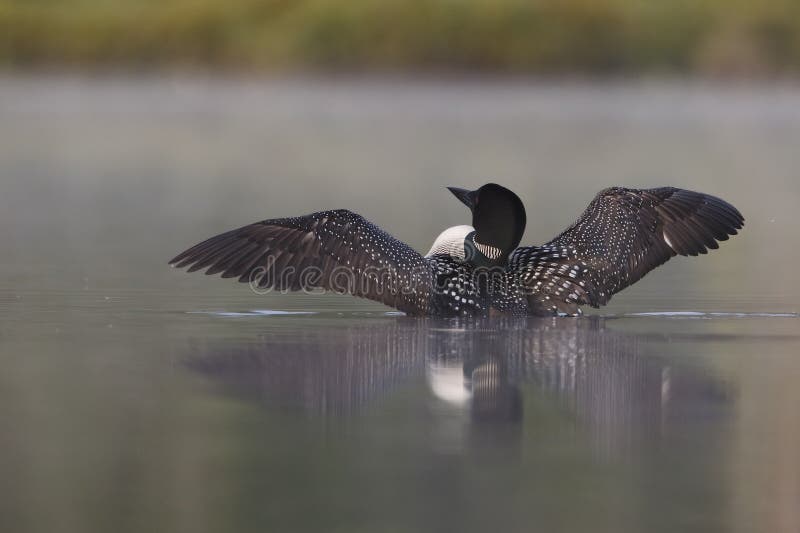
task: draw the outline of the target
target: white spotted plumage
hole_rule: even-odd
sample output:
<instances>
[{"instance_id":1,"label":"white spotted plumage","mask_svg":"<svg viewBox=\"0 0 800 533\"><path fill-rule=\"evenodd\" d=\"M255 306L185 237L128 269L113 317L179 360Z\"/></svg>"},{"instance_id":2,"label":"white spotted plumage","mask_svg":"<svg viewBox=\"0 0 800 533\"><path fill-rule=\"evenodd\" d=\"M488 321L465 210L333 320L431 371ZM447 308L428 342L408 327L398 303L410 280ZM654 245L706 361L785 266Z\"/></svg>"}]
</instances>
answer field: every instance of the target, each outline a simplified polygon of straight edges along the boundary
<instances>
[{"instance_id":1,"label":"white spotted plumage","mask_svg":"<svg viewBox=\"0 0 800 533\"><path fill-rule=\"evenodd\" d=\"M255 281L259 286L282 290L317 288L336 290L380 302L415 316L487 315L492 311L513 314L580 314L580 305L602 306L614 295L675 255L705 254L742 227L744 219L734 207L715 196L674 188L661 188L644 190L613 188L601 191L575 223L550 242L540 246L519 247L512 252L484 242L473 241L474 247L489 260L509 257L495 262L490 276L482 278L484 272L466 256L465 240L475 229L471 226L450 227L437 238L425 257L359 215L347 210L323 211L300 217L266 220L212 237L186 250L169 262L174 266L237 278L242 282L254 283L254 272L263 271ZM336 286L334 274L343 267L352 275L345 287ZM310 267L319 270L320 276L309 281L299 275Z\"/></svg>"}]
</instances>

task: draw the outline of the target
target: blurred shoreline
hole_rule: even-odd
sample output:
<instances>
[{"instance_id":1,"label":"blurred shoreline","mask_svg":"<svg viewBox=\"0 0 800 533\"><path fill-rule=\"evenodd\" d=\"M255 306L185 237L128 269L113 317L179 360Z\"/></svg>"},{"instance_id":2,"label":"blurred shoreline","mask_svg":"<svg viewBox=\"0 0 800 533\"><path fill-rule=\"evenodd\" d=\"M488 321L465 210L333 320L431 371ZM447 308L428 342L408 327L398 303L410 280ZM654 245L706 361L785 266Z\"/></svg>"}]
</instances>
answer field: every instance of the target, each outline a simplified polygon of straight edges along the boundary
<instances>
[{"instance_id":1,"label":"blurred shoreline","mask_svg":"<svg viewBox=\"0 0 800 533\"><path fill-rule=\"evenodd\" d=\"M743 90L776 91L795 91L800 89L800 73L766 77L711 76L690 74L641 74L618 75L562 74L555 75L493 72L421 71L397 72L375 71L347 71L329 72L308 70L282 72L177 68L160 70L136 70L124 68L93 69L73 68L40 68L6 69L0 68L0 90L3 85L23 84L72 83L105 84L128 83L140 85L154 84L225 85L244 87L252 85L299 86L311 88L315 86L401 87L419 87L498 88L523 89L527 87L539 89L604 89L667 90L671 89L734 92Z\"/></svg>"},{"instance_id":2,"label":"blurred shoreline","mask_svg":"<svg viewBox=\"0 0 800 533\"><path fill-rule=\"evenodd\" d=\"M566 76L694 75L729 78L768 79L800 75L800 4L789 0L764 0L760 2L711 0L654 2L646 0L387 0L380 2L365 0L229 0L104 1L100 0L0 0L0 70L57 69L65 68L98 71L124 69L142 73L194 69L229 73L372 73L398 75L467 73Z\"/></svg>"},{"instance_id":3,"label":"blurred shoreline","mask_svg":"<svg viewBox=\"0 0 800 533\"><path fill-rule=\"evenodd\" d=\"M188 67L177 65L154 68L130 68L124 65L93 67L60 65L12 68L0 64L0 83L11 80L43 81L52 80L67 80L101 82L111 80L128 80L132 82L165 81L253 83L342 84L355 83L363 85L376 84L408 85L531 86L543 87L552 86L569 87L573 86L616 87L626 86L647 87L694 87L723 90L751 87L770 88L800 88L800 70L769 74L745 75L734 73L651 72L607 73L574 72L556 73L533 73L506 71L480 71L445 69L428 70L424 69L397 70L381 69L359 70L329 70L312 68L284 70L272 70Z\"/></svg>"}]
</instances>

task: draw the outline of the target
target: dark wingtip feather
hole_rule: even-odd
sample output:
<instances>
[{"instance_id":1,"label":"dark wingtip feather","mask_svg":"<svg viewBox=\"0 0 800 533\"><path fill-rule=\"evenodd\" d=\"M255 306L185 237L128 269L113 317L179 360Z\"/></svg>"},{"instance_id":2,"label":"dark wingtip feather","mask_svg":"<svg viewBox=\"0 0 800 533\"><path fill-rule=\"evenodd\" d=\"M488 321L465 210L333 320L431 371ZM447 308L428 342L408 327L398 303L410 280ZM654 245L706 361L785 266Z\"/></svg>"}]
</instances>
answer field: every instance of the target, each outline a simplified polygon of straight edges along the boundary
<instances>
[{"instance_id":1,"label":"dark wingtip feather","mask_svg":"<svg viewBox=\"0 0 800 533\"><path fill-rule=\"evenodd\" d=\"M184 258L186 252L183 252L178 255L174 257L166 263L168 264L168 265L172 267L176 267L179 262Z\"/></svg>"}]
</instances>

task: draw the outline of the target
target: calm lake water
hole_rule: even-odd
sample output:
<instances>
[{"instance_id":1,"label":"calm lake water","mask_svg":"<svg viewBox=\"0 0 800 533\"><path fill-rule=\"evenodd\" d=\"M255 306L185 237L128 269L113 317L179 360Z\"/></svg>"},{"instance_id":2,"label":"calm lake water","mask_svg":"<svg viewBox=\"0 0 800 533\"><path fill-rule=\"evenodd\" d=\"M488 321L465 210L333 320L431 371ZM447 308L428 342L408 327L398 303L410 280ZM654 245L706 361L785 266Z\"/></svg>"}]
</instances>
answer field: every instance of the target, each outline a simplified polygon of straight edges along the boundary
<instances>
[{"instance_id":1,"label":"calm lake water","mask_svg":"<svg viewBox=\"0 0 800 533\"><path fill-rule=\"evenodd\" d=\"M797 210L800 197L800 88L641 83L594 85L452 82L80 79L58 77L0 79L0 531L270 531L413 532L420 531L797 532L800 528L800 355ZM744 231L705 258L674 259L586 318L455 321L411 319L369 302L336 296L253 294L245 285L169 269L165 261L204 237L256 220L340 207L354 209L423 252L446 226L469 222L466 210L443 186L475 187L491 179L515 189L527 204L529 224L524 243L544 242L569 224L605 186L681 186L720 195L738 207L747 219Z\"/></svg>"}]
</instances>

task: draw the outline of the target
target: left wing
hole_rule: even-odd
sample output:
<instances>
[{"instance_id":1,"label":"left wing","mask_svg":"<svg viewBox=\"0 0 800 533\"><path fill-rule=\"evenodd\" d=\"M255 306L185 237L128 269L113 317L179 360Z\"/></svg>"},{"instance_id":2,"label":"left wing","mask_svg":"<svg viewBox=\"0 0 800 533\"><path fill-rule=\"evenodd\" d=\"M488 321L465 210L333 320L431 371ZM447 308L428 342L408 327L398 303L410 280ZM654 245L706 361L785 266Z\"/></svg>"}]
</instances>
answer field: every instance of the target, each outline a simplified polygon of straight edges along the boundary
<instances>
[{"instance_id":1,"label":"left wing","mask_svg":"<svg viewBox=\"0 0 800 533\"><path fill-rule=\"evenodd\" d=\"M554 239L544 245L518 248L509 259L508 271L517 276L526 291L529 309L543 313L580 314L579 305L598 307L607 303L612 295L637 281L650 271L676 255L698 255L719 247L717 241L724 241L743 227L744 219L737 209L720 198L697 192L669 187L641 190L616 187L601 191L575 223Z\"/></svg>"}]
</instances>

